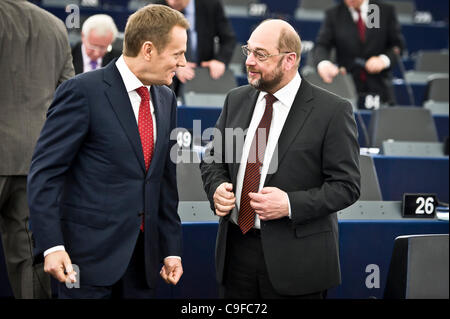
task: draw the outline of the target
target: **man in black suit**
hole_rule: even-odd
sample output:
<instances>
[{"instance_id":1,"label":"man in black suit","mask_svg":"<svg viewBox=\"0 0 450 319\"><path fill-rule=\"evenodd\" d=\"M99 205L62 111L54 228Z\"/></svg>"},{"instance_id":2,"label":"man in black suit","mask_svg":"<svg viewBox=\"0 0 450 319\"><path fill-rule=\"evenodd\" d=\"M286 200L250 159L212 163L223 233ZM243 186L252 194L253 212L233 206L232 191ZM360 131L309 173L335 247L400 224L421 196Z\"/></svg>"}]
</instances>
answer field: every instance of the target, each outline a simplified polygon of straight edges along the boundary
<instances>
[{"instance_id":1,"label":"man in black suit","mask_svg":"<svg viewBox=\"0 0 450 319\"><path fill-rule=\"evenodd\" d=\"M324 82L331 83L333 79L341 70L352 74L358 92L361 96L368 95L379 95L382 103L395 104L395 98L393 90L391 69L396 61L396 56L404 46L404 41L395 11L393 6L373 0L346 0L326 12L326 17L317 37L315 51L315 60L317 64L317 69ZM337 66L330 61L330 52L332 48L336 48ZM373 10L374 6L377 10Z\"/></svg>"},{"instance_id":2,"label":"man in black suit","mask_svg":"<svg viewBox=\"0 0 450 319\"><path fill-rule=\"evenodd\" d=\"M186 57L188 62L186 66L177 70L177 80L180 82L175 81L174 86L177 95L181 94L179 82L184 83L195 78L195 68L199 66L209 68L211 77L216 80L221 77L225 71L227 65L231 59L236 42L234 33L230 23L225 15L223 7L220 1L216 0L159 0L155 3L167 5L183 13L189 21L191 26L188 36L188 50ZM219 47L218 52L215 52L215 37L219 38Z\"/></svg>"},{"instance_id":3,"label":"man in black suit","mask_svg":"<svg viewBox=\"0 0 450 319\"><path fill-rule=\"evenodd\" d=\"M105 66L115 58L120 56L121 52L118 51L112 48L112 44L117 36L118 30L112 18L105 14L98 14L90 17L83 23L81 37L82 37L82 41L76 44L72 50L73 63L76 75L78 74L97 69Z\"/></svg>"},{"instance_id":4,"label":"man in black suit","mask_svg":"<svg viewBox=\"0 0 450 319\"><path fill-rule=\"evenodd\" d=\"M216 247L216 269L218 282L222 285L224 298L323 298L328 288L340 284L340 273L338 243L338 228L336 212L350 205L358 199L360 190L359 153L357 130L350 103L301 79L297 70L300 62L301 42L297 33L287 22L280 20L267 20L257 27L244 47L249 85L232 90L228 95L217 123L213 142L207 147L201 168L204 187L212 208L220 218Z\"/></svg>"}]
</instances>

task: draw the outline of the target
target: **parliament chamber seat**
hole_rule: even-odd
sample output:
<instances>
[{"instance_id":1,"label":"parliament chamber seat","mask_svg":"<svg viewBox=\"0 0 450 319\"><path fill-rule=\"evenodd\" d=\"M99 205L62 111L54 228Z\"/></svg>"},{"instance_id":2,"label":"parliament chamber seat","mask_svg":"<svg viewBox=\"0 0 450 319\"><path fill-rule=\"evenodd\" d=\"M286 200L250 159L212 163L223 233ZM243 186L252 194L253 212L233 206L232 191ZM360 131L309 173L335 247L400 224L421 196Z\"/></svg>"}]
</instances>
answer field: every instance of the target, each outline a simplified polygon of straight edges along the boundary
<instances>
[{"instance_id":1,"label":"parliament chamber seat","mask_svg":"<svg viewBox=\"0 0 450 319\"><path fill-rule=\"evenodd\" d=\"M449 234L423 234L418 235L400 236L395 239L384 295L385 299L449 299Z\"/></svg>"}]
</instances>

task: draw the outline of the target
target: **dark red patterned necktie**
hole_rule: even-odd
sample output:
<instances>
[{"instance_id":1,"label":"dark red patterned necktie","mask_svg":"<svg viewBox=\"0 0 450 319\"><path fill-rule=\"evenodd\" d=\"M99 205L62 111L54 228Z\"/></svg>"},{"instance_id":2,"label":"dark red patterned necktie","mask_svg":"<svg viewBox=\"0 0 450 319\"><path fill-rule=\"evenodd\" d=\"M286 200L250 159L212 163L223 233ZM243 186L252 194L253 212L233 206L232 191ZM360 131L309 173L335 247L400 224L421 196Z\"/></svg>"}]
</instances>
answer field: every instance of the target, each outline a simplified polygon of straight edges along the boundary
<instances>
[{"instance_id":1,"label":"dark red patterned necktie","mask_svg":"<svg viewBox=\"0 0 450 319\"><path fill-rule=\"evenodd\" d=\"M150 103L150 97L149 90L143 86L136 89L136 93L137 92L141 98L138 117L138 127L144 156L145 164L146 171L148 171L151 161L153 153L154 145L153 126L153 122L151 114ZM145 230L144 229L144 215L141 226L141 231Z\"/></svg>"},{"instance_id":2,"label":"dark red patterned necktie","mask_svg":"<svg viewBox=\"0 0 450 319\"><path fill-rule=\"evenodd\" d=\"M366 30L365 24L362 18L361 11L360 9L356 9L358 16L357 27L360 41L364 44L365 40L365 36ZM367 78L367 75L365 70L363 68L360 72L360 80L363 82L365 82Z\"/></svg>"},{"instance_id":3,"label":"dark red patterned necktie","mask_svg":"<svg viewBox=\"0 0 450 319\"><path fill-rule=\"evenodd\" d=\"M364 21L363 21L360 9L356 9L356 10L358 14L357 28L358 28L359 37L361 41L361 42L365 42L365 35L366 29Z\"/></svg>"},{"instance_id":4,"label":"dark red patterned necktie","mask_svg":"<svg viewBox=\"0 0 450 319\"><path fill-rule=\"evenodd\" d=\"M138 125L144 157L146 170L148 170L152 158L154 145L153 130L153 122L151 114L150 105L150 96L149 91L146 87L142 86L135 90L140 95L141 99L139 110L138 121Z\"/></svg>"},{"instance_id":5,"label":"dark red patterned necktie","mask_svg":"<svg viewBox=\"0 0 450 319\"><path fill-rule=\"evenodd\" d=\"M268 94L265 96L266 102L265 110L254 136L247 161L242 190L240 202L240 206L238 218L238 224L243 234L247 233L254 225L255 217L255 212L251 207L249 193L256 193L259 189L261 174L261 170L263 165L264 157L271 125L273 110L273 104L277 99L272 94Z\"/></svg>"}]
</instances>

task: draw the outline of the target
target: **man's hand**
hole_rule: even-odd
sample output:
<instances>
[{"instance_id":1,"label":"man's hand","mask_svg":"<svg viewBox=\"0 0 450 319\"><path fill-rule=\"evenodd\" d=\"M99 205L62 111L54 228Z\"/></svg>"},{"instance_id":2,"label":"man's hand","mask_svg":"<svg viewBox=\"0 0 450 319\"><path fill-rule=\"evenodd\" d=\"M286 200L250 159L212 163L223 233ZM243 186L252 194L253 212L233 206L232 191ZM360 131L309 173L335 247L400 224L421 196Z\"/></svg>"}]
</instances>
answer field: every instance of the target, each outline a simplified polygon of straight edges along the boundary
<instances>
[{"instance_id":1,"label":"man's hand","mask_svg":"<svg viewBox=\"0 0 450 319\"><path fill-rule=\"evenodd\" d=\"M373 74L377 74L384 70L386 67L386 63L381 57L377 56L374 56L372 57L366 61L365 68L368 73Z\"/></svg>"},{"instance_id":2,"label":"man's hand","mask_svg":"<svg viewBox=\"0 0 450 319\"><path fill-rule=\"evenodd\" d=\"M205 61L201 63L201 66L204 67L208 67L210 71L210 75L213 79L217 79L221 77L224 74L226 67L224 63L220 61L216 60L212 60L208 61Z\"/></svg>"},{"instance_id":3,"label":"man's hand","mask_svg":"<svg viewBox=\"0 0 450 319\"><path fill-rule=\"evenodd\" d=\"M68 279L72 283L76 283L76 277L77 273L73 269L71 261L66 251L57 251L46 255L44 263L44 271L52 276L62 283L67 282Z\"/></svg>"},{"instance_id":4,"label":"man's hand","mask_svg":"<svg viewBox=\"0 0 450 319\"><path fill-rule=\"evenodd\" d=\"M164 259L164 264L160 272L161 277L163 278L165 282L169 284L176 285L181 277L183 273L183 269L182 264L180 259L168 257Z\"/></svg>"},{"instance_id":5,"label":"man's hand","mask_svg":"<svg viewBox=\"0 0 450 319\"><path fill-rule=\"evenodd\" d=\"M317 67L318 73L322 79L325 83L331 83L335 77L339 74L340 71L338 67L334 64L329 61L323 61L319 63Z\"/></svg>"},{"instance_id":6,"label":"man's hand","mask_svg":"<svg viewBox=\"0 0 450 319\"><path fill-rule=\"evenodd\" d=\"M235 196L233 192L233 185L230 183L222 183L216 190L213 197L216 215L222 217L228 215L235 206L235 200L236 202Z\"/></svg>"},{"instance_id":7,"label":"man's hand","mask_svg":"<svg viewBox=\"0 0 450 319\"><path fill-rule=\"evenodd\" d=\"M265 187L258 193L249 193L251 207L253 208L260 219L264 221L270 220L279 219L283 217L289 216L289 207L288 198L287 194L283 191L277 188L273 187Z\"/></svg>"},{"instance_id":8,"label":"man's hand","mask_svg":"<svg viewBox=\"0 0 450 319\"><path fill-rule=\"evenodd\" d=\"M185 83L190 80L192 80L195 76L195 72L196 64L191 62L187 62L186 65L186 66L178 68L176 72L176 75L180 82Z\"/></svg>"}]
</instances>

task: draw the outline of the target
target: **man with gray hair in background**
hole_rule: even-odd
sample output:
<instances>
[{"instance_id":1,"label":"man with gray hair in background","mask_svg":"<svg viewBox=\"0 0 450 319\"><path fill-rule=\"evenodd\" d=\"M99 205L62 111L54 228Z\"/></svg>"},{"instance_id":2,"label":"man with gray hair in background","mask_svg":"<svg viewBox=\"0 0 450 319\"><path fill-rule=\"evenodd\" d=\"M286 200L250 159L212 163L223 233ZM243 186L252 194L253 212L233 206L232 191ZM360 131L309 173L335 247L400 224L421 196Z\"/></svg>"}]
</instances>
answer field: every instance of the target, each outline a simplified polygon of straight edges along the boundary
<instances>
[{"instance_id":1,"label":"man with gray hair in background","mask_svg":"<svg viewBox=\"0 0 450 319\"><path fill-rule=\"evenodd\" d=\"M113 20L109 15L103 14L97 14L89 17L83 24L81 34L81 41L76 44L72 49L73 63L75 69L75 73L78 74L97 69L106 65L121 54L120 50L113 49L112 46L118 34L118 30Z\"/></svg>"}]
</instances>

